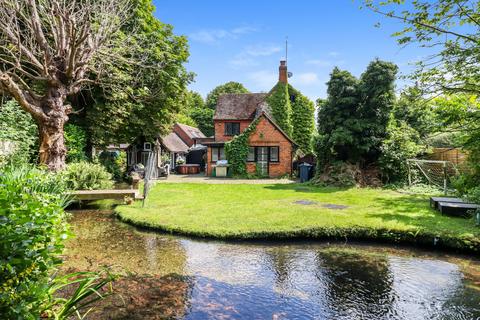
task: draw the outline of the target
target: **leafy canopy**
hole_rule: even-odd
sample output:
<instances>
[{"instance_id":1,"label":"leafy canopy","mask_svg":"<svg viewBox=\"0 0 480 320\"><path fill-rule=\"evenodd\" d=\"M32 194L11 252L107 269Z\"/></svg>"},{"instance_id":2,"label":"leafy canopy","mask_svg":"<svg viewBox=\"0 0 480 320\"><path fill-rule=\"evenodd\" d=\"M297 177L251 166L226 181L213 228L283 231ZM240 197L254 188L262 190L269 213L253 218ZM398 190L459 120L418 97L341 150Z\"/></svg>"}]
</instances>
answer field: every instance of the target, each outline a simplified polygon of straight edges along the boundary
<instances>
[{"instance_id":1,"label":"leafy canopy","mask_svg":"<svg viewBox=\"0 0 480 320\"><path fill-rule=\"evenodd\" d=\"M365 164L376 162L380 154L380 147L386 136L386 130L395 99L394 90L394 84L397 68L394 64L376 59L371 62L359 80L348 72L335 68L327 85L327 99L318 101L318 136L316 140L315 150L321 164L339 160Z\"/></svg>"},{"instance_id":2,"label":"leafy canopy","mask_svg":"<svg viewBox=\"0 0 480 320\"><path fill-rule=\"evenodd\" d=\"M239 93L249 93L249 90L244 87L243 84L236 82L232 81L226 83L222 85L220 85L215 88L208 94L206 99L206 103L205 103L208 108L215 110L217 103L218 97L222 94L232 93L230 94Z\"/></svg>"},{"instance_id":3,"label":"leafy canopy","mask_svg":"<svg viewBox=\"0 0 480 320\"><path fill-rule=\"evenodd\" d=\"M167 132L185 103L187 85L192 79L193 75L187 72L184 65L187 61L189 55L186 37L174 35L172 26L161 22L154 17L154 8L150 0L133 0L133 15L130 19L116 35L116 41L124 44L117 50L124 50L123 54L129 56L128 60L120 60L106 66L109 80L96 86L91 90L83 92L73 99L84 111L74 119L77 123L85 127L94 145L103 145L113 142L131 141L141 135L150 139ZM130 63L133 59L137 64Z\"/></svg>"}]
</instances>

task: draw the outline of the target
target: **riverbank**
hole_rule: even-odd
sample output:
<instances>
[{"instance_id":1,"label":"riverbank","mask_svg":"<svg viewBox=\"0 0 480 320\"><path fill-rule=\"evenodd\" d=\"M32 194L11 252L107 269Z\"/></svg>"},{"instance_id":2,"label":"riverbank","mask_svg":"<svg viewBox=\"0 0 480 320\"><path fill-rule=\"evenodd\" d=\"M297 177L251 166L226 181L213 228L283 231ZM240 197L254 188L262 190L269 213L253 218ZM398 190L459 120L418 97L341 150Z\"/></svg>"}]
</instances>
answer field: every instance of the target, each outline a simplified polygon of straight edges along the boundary
<instances>
[{"instance_id":1,"label":"riverbank","mask_svg":"<svg viewBox=\"0 0 480 320\"><path fill-rule=\"evenodd\" d=\"M257 239L291 239L296 238L311 239L369 240L393 243L404 243L423 246L451 249L475 253L480 252L480 228L476 228L473 220L443 216L429 208L428 196L402 194L391 190L375 189L356 189L322 188L297 184L279 185L275 184L257 185L174 184L163 183L154 185L143 209L140 202L130 206L119 206L114 210L120 219L134 225L164 232L198 237L234 240Z\"/></svg>"}]
</instances>

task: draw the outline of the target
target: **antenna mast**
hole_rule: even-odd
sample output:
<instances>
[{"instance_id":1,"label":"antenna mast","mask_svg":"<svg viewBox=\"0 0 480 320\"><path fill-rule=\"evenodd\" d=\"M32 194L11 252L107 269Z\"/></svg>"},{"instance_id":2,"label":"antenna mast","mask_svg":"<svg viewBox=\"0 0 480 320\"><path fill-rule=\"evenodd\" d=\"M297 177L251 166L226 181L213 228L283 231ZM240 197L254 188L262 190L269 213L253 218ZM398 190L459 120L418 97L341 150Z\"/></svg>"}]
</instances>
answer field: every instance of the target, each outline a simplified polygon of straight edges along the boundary
<instances>
[{"instance_id":1,"label":"antenna mast","mask_svg":"<svg viewBox=\"0 0 480 320\"><path fill-rule=\"evenodd\" d=\"M286 53L285 59L287 66L288 64L288 36L286 36L285 47L285 51L286 49L285 53Z\"/></svg>"}]
</instances>

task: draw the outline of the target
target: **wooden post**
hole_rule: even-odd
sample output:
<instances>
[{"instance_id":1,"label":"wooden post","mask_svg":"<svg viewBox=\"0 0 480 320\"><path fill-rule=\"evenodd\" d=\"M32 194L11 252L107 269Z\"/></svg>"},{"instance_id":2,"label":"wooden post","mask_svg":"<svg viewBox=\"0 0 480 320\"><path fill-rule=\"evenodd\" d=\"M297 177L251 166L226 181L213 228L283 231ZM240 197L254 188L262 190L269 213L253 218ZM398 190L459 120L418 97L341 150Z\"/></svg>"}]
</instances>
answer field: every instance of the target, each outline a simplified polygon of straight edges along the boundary
<instances>
[{"instance_id":1,"label":"wooden post","mask_svg":"<svg viewBox=\"0 0 480 320\"><path fill-rule=\"evenodd\" d=\"M410 187L412 185L411 172L410 166L410 162L411 161L407 160L407 165L408 177L408 181Z\"/></svg>"},{"instance_id":2,"label":"wooden post","mask_svg":"<svg viewBox=\"0 0 480 320\"><path fill-rule=\"evenodd\" d=\"M444 162L443 165L443 170L444 190L444 194L447 195L447 175L446 164L448 163Z\"/></svg>"}]
</instances>

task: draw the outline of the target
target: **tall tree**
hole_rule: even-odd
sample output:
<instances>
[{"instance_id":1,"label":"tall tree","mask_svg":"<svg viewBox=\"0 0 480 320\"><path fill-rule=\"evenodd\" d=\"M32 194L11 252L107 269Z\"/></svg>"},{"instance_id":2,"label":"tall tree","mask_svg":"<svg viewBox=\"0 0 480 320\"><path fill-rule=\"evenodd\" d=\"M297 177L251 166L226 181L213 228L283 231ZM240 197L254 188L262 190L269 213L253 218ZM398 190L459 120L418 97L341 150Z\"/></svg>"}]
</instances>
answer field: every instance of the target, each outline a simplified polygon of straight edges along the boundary
<instances>
[{"instance_id":1,"label":"tall tree","mask_svg":"<svg viewBox=\"0 0 480 320\"><path fill-rule=\"evenodd\" d=\"M359 101L358 88L358 80L350 72L334 68L327 83L327 99L317 101L318 113L318 135L315 147L315 151L321 165L324 165L333 160L345 160L356 157L360 154L358 141L356 141L356 133L359 129L356 118Z\"/></svg>"},{"instance_id":2,"label":"tall tree","mask_svg":"<svg viewBox=\"0 0 480 320\"><path fill-rule=\"evenodd\" d=\"M375 163L380 155L382 142L387 136L386 131L395 100L394 89L394 84L397 68L394 64L376 59L371 62L359 80L347 71L342 71L337 68L333 69L327 90L328 98L319 105L318 116L318 135L316 143L316 151L321 164L337 160L365 164Z\"/></svg>"},{"instance_id":3,"label":"tall tree","mask_svg":"<svg viewBox=\"0 0 480 320\"><path fill-rule=\"evenodd\" d=\"M120 55L123 49L128 56L107 65L108 81L97 82L93 87L87 88L75 97L75 104L80 113L75 115L75 121L86 129L92 145L102 146L111 143L130 142L141 136L150 140L169 131L174 121L178 121L178 115L184 111L188 102L187 85L194 76L185 70L185 64L189 56L187 37L175 35L172 26L164 23L155 18L152 0L131 0L131 14L116 34L114 41L118 44L114 53Z\"/></svg>"},{"instance_id":4,"label":"tall tree","mask_svg":"<svg viewBox=\"0 0 480 320\"><path fill-rule=\"evenodd\" d=\"M113 35L125 19L128 9L127 0L114 1L106 0L84 0L74 1L52 0L0 0L0 89L15 99L24 110L31 114L38 124L40 140L39 161L52 170L59 170L65 166L66 151L63 134L64 126L73 110L67 100L68 96L78 93L86 83L93 81L89 77L92 71L101 76L104 65L112 60L112 46L119 44L112 42Z\"/></svg>"},{"instance_id":5,"label":"tall tree","mask_svg":"<svg viewBox=\"0 0 480 320\"><path fill-rule=\"evenodd\" d=\"M236 82L231 81L226 83L222 85L220 85L215 88L207 95L206 102L206 106L211 109L215 110L217 103L218 98L221 94L234 93L249 93L249 90L244 87L243 84Z\"/></svg>"}]
</instances>

